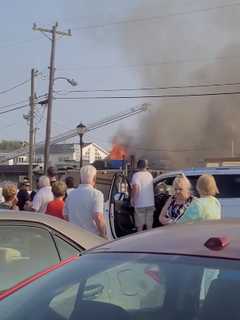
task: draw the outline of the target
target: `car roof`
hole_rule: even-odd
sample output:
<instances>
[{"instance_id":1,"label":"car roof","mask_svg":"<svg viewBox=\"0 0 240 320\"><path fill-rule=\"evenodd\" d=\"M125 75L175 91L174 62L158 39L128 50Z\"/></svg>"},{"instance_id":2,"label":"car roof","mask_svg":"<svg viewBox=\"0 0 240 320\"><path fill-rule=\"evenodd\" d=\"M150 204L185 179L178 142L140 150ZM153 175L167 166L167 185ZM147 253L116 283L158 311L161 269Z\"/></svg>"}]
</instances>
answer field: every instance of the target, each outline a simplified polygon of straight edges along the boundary
<instances>
[{"instance_id":1,"label":"car roof","mask_svg":"<svg viewBox=\"0 0 240 320\"><path fill-rule=\"evenodd\" d=\"M183 174L187 176L198 176L204 174L219 175L223 175L230 174L228 175L235 174L240 174L240 167L220 167L214 168L204 167L202 168L193 168L185 169L174 171L170 171L162 174L158 176L154 179L154 182L157 182L162 179L170 177L174 177L179 174Z\"/></svg>"},{"instance_id":2,"label":"car roof","mask_svg":"<svg viewBox=\"0 0 240 320\"><path fill-rule=\"evenodd\" d=\"M161 227L152 230L139 233L104 245L90 252L135 252L171 254L190 255L197 256L218 257L236 259L240 259L240 219L224 219L222 220L208 221L195 223L175 224L169 226ZM218 251L214 251L213 249L209 249L204 245L208 239L213 237L225 237L230 241L229 245Z\"/></svg>"},{"instance_id":3,"label":"car roof","mask_svg":"<svg viewBox=\"0 0 240 320\"><path fill-rule=\"evenodd\" d=\"M97 236L83 229L78 226L71 223L55 217L42 213L25 212L21 211L5 210L0 210L0 226L1 222L5 222L12 221L10 222L29 223L33 223L43 225L50 228L55 230L73 241L80 246L85 249L89 249L97 246L106 242L103 238Z\"/></svg>"}]
</instances>

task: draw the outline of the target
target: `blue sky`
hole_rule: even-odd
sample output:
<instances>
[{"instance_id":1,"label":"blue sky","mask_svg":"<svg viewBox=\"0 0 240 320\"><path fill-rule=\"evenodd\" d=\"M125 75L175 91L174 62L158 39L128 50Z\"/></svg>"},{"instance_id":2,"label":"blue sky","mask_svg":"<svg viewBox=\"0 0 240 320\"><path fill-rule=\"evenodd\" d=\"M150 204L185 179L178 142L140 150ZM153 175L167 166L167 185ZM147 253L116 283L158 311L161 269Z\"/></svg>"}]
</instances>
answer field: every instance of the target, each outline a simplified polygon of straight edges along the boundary
<instances>
[{"instance_id":1,"label":"blue sky","mask_svg":"<svg viewBox=\"0 0 240 320\"><path fill-rule=\"evenodd\" d=\"M55 81L55 90L62 90L64 94L71 89L103 89L153 87L164 85L182 85L202 82L227 81L237 81L239 73L235 71L235 65L238 65L239 47L239 25L240 7L238 1L222 0L155 0L50 0L32 0L6 0L1 2L0 19L1 32L0 91L4 90L29 78L31 67L37 68L44 75L48 75L50 43L41 33L32 31L33 21L39 26L50 28L57 20L59 24L59 29L64 31L71 27L73 36L59 39L57 43L56 56L56 76L63 76L76 79L78 87L72 88L62 80ZM154 99L116 99L112 100L54 100L52 135L74 128L79 122L90 123L145 102L152 102L152 110L161 107L161 101ZM143 114L106 128L88 134L87 139L108 147L119 127L135 136L141 131L140 118L148 116ZM28 139L28 128L22 116L28 109L1 115L1 139ZM0 96L0 107L29 98L30 83L8 93ZM225 62L224 67L232 72L220 79L218 75L219 57L230 54L222 52L233 44L231 59ZM40 108L37 114L38 140L44 139L45 115ZM48 83L47 78L39 75L36 85L37 95L47 93ZM64 97L78 97L82 94L66 94ZM221 7L235 2L237 6L222 8ZM201 9L219 7L217 10L201 11ZM131 23L115 23L127 20L136 20ZM199 71L203 66L208 68L203 72ZM199 73L196 80L193 75ZM158 20L159 16L165 16Z\"/></svg>"}]
</instances>

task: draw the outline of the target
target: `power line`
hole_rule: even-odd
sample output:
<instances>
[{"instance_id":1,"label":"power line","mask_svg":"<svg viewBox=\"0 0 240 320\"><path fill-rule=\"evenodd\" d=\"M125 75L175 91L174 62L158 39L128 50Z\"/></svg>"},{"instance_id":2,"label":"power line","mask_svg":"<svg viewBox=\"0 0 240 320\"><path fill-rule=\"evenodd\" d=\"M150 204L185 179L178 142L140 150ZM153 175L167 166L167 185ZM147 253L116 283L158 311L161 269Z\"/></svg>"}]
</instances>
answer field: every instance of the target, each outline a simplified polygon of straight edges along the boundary
<instances>
[{"instance_id":1,"label":"power line","mask_svg":"<svg viewBox=\"0 0 240 320\"><path fill-rule=\"evenodd\" d=\"M138 23L150 21L156 21L160 20L164 18L168 18L187 15L191 15L193 14L206 12L215 11L215 10L228 8L238 6L240 5L240 4L239 0L238 2L234 2L230 4L221 5L217 6L200 9L186 11L173 13L157 16L148 17L142 18L138 18L125 20L121 20L113 22L101 24L92 25L88 25L75 28L72 29L74 30L83 30L90 29L103 28L117 25Z\"/></svg>"},{"instance_id":2,"label":"power line","mask_svg":"<svg viewBox=\"0 0 240 320\"><path fill-rule=\"evenodd\" d=\"M24 81L15 85L14 86L2 91L0 91L0 94L4 94L9 92L19 87L24 85L29 82L30 82L30 79L28 79Z\"/></svg>"},{"instance_id":3,"label":"power line","mask_svg":"<svg viewBox=\"0 0 240 320\"><path fill-rule=\"evenodd\" d=\"M63 91L66 93L82 93L101 92L107 92L126 91L143 91L162 90L175 89L194 88L204 88L215 87L232 86L236 86L240 85L240 82L230 82L228 83L211 83L207 84L189 85L185 85L179 86L181 85L170 86L150 87L130 88L125 88L105 89L93 89L79 90L75 90ZM61 92L62 91L57 91L57 93Z\"/></svg>"},{"instance_id":4,"label":"power line","mask_svg":"<svg viewBox=\"0 0 240 320\"><path fill-rule=\"evenodd\" d=\"M24 99L26 100L22 100L15 103L9 104L4 106L0 106L0 110L3 109L4 109L14 106L18 105L18 104L27 102L29 100Z\"/></svg>"},{"instance_id":5,"label":"power line","mask_svg":"<svg viewBox=\"0 0 240 320\"><path fill-rule=\"evenodd\" d=\"M0 115L8 113L14 111L19 110L24 108L29 107L29 104L27 104L25 105L20 106L4 111L0 112Z\"/></svg>"},{"instance_id":6,"label":"power line","mask_svg":"<svg viewBox=\"0 0 240 320\"><path fill-rule=\"evenodd\" d=\"M237 56L222 56L209 58L195 59L181 59L164 61L144 63L140 64L136 64L130 65L132 64L126 65L121 65L119 66L115 65L95 66L81 66L61 67L57 69L59 70L68 70L72 69L76 70L93 69L123 69L140 68L144 68L156 66L167 65L180 64L195 63L199 62L199 63L212 61L223 60L236 59L240 59L240 56L235 55Z\"/></svg>"},{"instance_id":7,"label":"power line","mask_svg":"<svg viewBox=\"0 0 240 320\"><path fill-rule=\"evenodd\" d=\"M24 99L26 100L23 100L13 103L3 106L0 106L0 110L3 109L10 108L8 107L16 106L20 104L28 102L30 100ZM44 97L46 97L46 94L43 94L39 96L38 97L37 99Z\"/></svg>"},{"instance_id":8,"label":"power line","mask_svg":"<svg viewBox=\"0 0 240 320\"><path fill-rule=\"evenodd\" d=\"M99 100L104 99L108 100L119 99L134 99L153 98L172 98L191 97L213 96L230 95L239 95L240 91L235 91L233 92L227 92L207 93L203 93L183 94L174 94L154 95L142 95L132 96L134 95L126 96L92 96L72 97L55 97L56 100Z\"/></svg>"}]
</instances>

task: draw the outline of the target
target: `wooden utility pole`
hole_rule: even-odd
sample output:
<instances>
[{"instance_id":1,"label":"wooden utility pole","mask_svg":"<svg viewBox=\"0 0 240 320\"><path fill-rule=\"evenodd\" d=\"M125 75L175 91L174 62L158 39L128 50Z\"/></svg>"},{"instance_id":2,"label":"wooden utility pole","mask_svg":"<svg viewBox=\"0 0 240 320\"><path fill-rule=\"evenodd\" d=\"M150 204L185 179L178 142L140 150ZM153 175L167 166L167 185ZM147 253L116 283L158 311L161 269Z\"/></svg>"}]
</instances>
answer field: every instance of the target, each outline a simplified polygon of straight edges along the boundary
<instances>
[{"instance_id":1,"label":"wooden utility pole","mask_svg":"<svg viewBox=\"0 0 240 320\"><path fill-rule=\"evenodd\" d=\"M30 119L29 128L29 161L28 176L29 182L32 188L33 163L34 143L34 135L35 131L34 126L35 104L35 77L37 74L37 70L36 72L33 68L31 71L31 89L30 104L30 108L29 121Z\"/></svg>"},{"instance_id":2,"label":"wooden utility pole","mask_svg":"<svg viewBox=\"0 0 240 320\"><path fill-rule=\"evenodd\" d=\"M46 124L46 133L45 137L44 156L44 174L48 173L47 172L48 165L49 161L50 145L51 132L52 116L53 93L54 78L55 70L55 58L56 36L58 35L67 36L71 36L71 29L67 32L62 32L57 30L58 24L57 22L55 25L53 25L52 29L38 28L37 27L35 23L33 26L33 30L35 31L39 31L44 34L46 33L50 33L51 34L51 38L49 38L51 42L51 54L50 58L49 75L49 80L48 101L47 117Z\"/></svg>"}]
</instances>

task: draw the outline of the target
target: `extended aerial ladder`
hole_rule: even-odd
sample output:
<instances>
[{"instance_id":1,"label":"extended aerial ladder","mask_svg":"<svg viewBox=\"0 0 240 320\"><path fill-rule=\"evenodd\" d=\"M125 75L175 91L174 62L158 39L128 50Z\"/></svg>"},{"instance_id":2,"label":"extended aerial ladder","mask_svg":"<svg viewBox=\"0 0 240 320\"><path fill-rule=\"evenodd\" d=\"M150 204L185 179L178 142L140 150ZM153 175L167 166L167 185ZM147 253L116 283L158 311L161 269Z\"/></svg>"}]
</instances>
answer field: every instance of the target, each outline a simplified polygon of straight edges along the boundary
<instances>
[{"instance_id":1,"label":"extended aerial ladder","mask_svg":"<svg viewBox=\"0 0 240 320\"><path fill-rule=\"evenodd\" d=\"M105 118L100 121L95 122L86 126L86 132L89 132L97 129L111 124L130 117L139 114L139 113L147 111L148 107L148 104L142 104L142 105L138 107L134 107L130 109L116 114L110 117ZM51 138L50 143L50 145L52 145L65 141L74 137L78 135L76 128L65 132L61 134ZM1 157L0 163L3 163L9 160L14 159L18 157L29 153L29 148L28 146L16 150L7 154L2 159ZM46 141L44 141L36 143L34 147L35 151L43 149L45 142Z\"/></svg>"}]
</instances>

